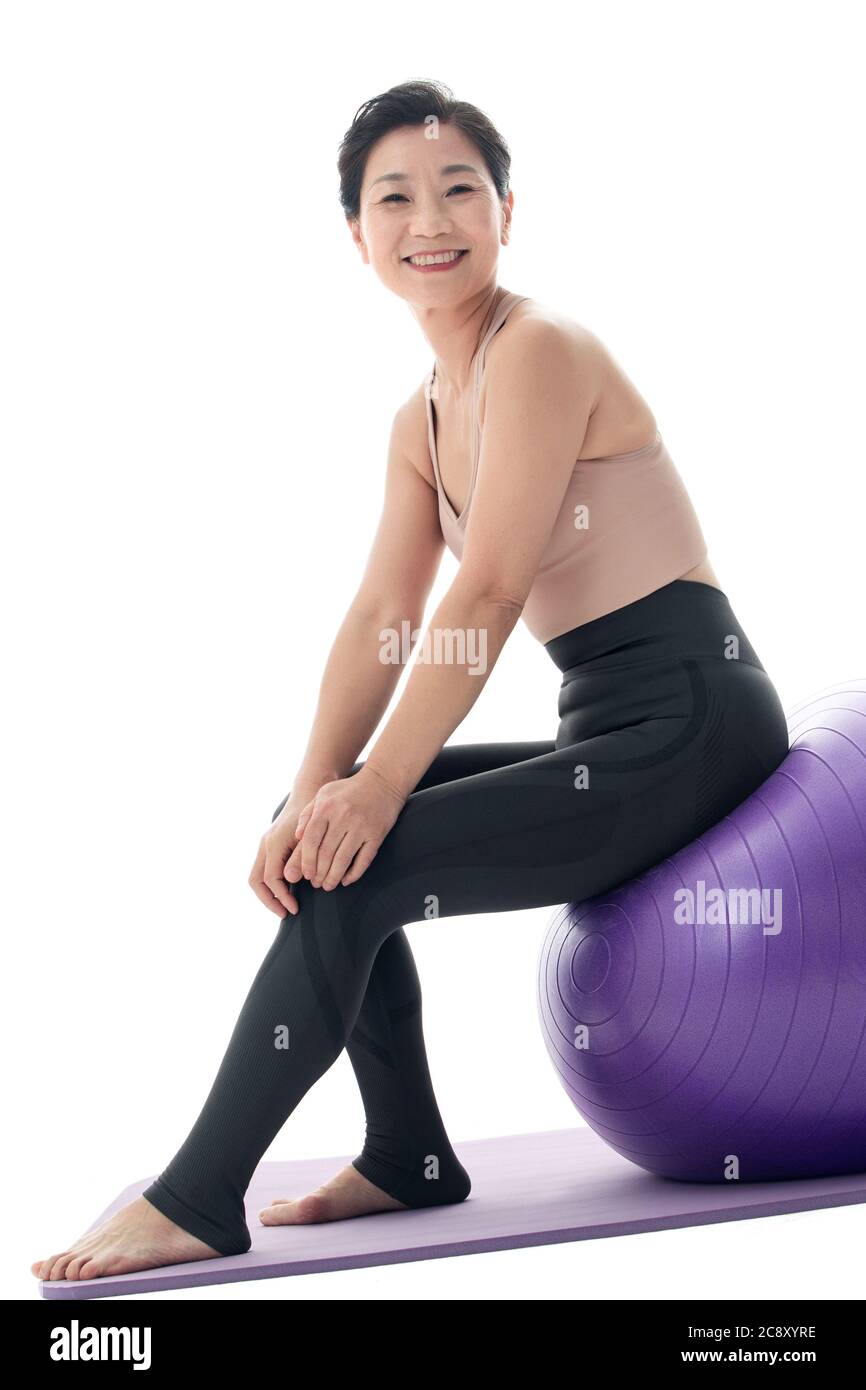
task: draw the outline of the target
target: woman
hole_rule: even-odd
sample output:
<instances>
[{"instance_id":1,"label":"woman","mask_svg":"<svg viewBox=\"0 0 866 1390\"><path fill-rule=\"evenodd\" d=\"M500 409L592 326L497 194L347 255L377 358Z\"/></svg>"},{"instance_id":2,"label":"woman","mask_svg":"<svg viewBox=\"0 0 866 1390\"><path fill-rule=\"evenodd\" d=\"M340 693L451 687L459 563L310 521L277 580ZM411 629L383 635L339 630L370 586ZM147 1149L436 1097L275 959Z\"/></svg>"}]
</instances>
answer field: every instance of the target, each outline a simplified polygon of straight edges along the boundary
<instances>
[{"instance_id":1,"label":"woman","mask_svg":"<svg viewBox=\"0 0 866 1390\"><path fill-rule=\"evenodd\" d=\"M611 889L677 850L747 797L781 762L789 747L781 701L710 566L700 525L646 402L596 337L577 323L497 285L498 249L509 241L513 205L507 146L485 116L435 83L402 84L361 107L340 148L341 197L353 240L386 288L407 301L435 355L434 371L398 410L393 425L384 509L364 576L330 652L310 739L293 786L263 837L249 882L281 924L252 984L203 1110L177 1154L141 1196L64 1252L31 1266L38 1277L79 1279L246 1251L252 1243L242 1199L260 1158L306 1091L347 1048L363 1098L367 1122L364 1149L346 1170L302 1200L277 1199L259 1215L263 1225L327 1220L465 1200L471 1180L451 1148L431 1086L422 1033L420 987L404 926L430 918L563 904ZM555 739L470 745L446 742L475 702L520 616L561 672ZM364 762L354 761L377 727L401 673L399 634L418 627L446 542L461 561L457 575L435 613L401 699Z\"/></svg>"}]
</instances>

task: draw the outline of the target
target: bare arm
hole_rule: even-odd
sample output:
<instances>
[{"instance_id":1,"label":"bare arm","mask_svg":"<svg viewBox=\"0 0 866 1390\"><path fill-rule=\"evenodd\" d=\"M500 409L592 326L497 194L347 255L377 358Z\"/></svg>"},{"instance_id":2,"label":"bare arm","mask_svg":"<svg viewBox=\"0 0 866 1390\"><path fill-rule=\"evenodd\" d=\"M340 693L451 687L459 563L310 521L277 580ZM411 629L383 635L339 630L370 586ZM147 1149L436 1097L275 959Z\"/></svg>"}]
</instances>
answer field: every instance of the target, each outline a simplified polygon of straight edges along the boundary
<instances>
[{"instance_id":1,"label":"bare arm","mask_svg":"<svg viewBox=\"0 0 866 1390\"><path fill-rule=\"evenodd\" d=\"M525 319L490 357L486 372L487 405L476 485L469 516L459 573L434 614L403 694L366 761L364 771L377 777L400 796L407 797L456 726L474 704L522 610L562 502L599 393L598 359L589 349L578 347L554 323ZM458 646L447 632L462 633L466 654L484 652L484 664L447 659L445 652ZM436 633L441 634L440 658L436 658Z\"/></svg>"},{"instance_id":2,"label":"bare arm","mask_svg":"<svg viewBox=\"0 0 866 1390\"><path fill-rule=\"evenodd\" d=\"M438 521L436 493L419 473L408 455L412 416L410 400L395 415L390 437L383 510L361 582L336 635L321 678L317 707L306 749L293 786L293 796L308 800L324 782L347 776L358 755L378 726L404 667L379 659L384 646L380 634L385 628L402 632L401 624L408 620L410 632L419 626L444 548Z\"/></svg>"}]
</instances>

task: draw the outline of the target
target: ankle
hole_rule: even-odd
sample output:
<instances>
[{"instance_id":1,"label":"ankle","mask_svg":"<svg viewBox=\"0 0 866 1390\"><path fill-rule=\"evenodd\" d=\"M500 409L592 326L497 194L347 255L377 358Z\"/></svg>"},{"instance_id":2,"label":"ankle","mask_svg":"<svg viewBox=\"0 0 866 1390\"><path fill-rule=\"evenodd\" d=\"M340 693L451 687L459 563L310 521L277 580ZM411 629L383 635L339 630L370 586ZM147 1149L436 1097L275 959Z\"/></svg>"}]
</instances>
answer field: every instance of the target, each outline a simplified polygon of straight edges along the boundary
<instances>
[{"instance_id":1,"label":"ankle","mask_svg":"<svg viewBox=\"0 0 866 1390\"><path fill-rule=\"evenodd\" d=\"M366 1148L352 1162L352 1166L365 1178L387 1194L408 1207L419 1208L450 1204L465 1200L471 1190L471 1178L452 1150L444 1154L431 1151L420 1153L414 1163L411 1158L398 1162L370 1152Z\"/></svg>"}]
</instances>

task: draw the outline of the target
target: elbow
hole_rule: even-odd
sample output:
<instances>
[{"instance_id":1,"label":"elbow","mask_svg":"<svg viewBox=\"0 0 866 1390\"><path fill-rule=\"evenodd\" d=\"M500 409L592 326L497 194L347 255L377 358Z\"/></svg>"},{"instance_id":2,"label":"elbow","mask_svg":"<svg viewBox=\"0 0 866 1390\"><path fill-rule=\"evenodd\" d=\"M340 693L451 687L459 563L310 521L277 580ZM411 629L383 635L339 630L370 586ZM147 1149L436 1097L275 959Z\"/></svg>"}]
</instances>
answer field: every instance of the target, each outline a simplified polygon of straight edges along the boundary
<instances>
[{"instance_id":1,"label":"elbow","mask_svg":"<svg viewBox=\"0 0 866 1390\"><path fill-rule=\"evenodd\" d=\"M423 605L419 607L415 600L401 605L399 598L395 601L364 605L352 603L350 611L359 622L372 627L378 631L382 629L402 629L401 625L407 621L414 630L423 619Z\"/></svg>"},{"instance_id":2,"label":"elbow","mask_svg":"<svg viewBox=\"0 0 866 1390\"><path fill-rule=\"evenodd\" d=\"M518 597L506 591L498 590L487 593L483 598L486 602L496 607L501 608L512 613L516 619L520 617L525 604L525 598Z\"/></svg>"},{"instance_id":3,"label":"elbow","mask_svg":"<svg viewBox=\"0 0 866 1390\"><path fill-rule=\"evenodd\" d=\"M464 589L468 599L474 606L499 609L512 615L515 621L519 618L525 605L526 597L519 594L513 587L502 584L489 584L467 583Z\"/></svg>"}]
</instances>

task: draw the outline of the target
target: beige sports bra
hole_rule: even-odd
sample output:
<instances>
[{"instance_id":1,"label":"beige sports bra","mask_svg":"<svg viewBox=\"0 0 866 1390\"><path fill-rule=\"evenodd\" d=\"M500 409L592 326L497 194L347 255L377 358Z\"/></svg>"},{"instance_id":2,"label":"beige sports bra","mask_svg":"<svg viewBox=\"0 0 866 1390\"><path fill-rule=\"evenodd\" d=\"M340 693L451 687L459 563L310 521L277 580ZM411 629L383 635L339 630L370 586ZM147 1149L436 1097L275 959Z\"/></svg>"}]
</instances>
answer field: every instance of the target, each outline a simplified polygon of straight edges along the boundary
<instances>
[{"instance_id":1,"label":"beige sports bra","mask_svg":"<svg viewBox=\"0 0 866 1390\"><path fill-rule=\"evenodd\" d=\"M707 546L693 505L658 430L653 442L627 453L578 460L521 615L528 628L541 643L646 595L694 568L707 556ZM439 471L432 397L435 383L435 364L425 381L429 449L437 489L440 524L445 542L459 562L477 474L481 443L478 407L486 349L514 306L528 297L507 292L498 304L477 352L474 371L474 447L467 502L458 516L447 499Z\"/></svg>"}]
</instances>

